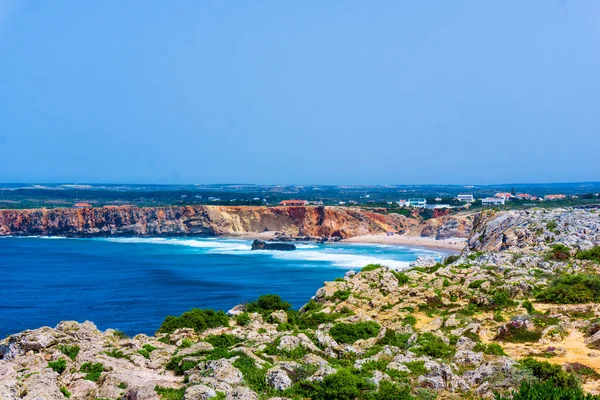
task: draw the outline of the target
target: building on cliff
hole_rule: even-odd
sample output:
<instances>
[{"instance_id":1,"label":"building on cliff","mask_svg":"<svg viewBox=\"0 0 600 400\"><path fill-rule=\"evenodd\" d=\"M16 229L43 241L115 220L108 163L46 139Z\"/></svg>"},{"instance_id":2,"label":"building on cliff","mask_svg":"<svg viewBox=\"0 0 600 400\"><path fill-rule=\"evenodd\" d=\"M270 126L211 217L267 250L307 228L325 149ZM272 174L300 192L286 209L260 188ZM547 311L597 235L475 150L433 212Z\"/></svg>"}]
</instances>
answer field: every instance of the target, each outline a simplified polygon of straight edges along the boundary
<instances>
[{"instance_id":1,"label":"building on cliff","mask_svg":"<svg viewBox=\"0 0 600 400\"><path fill-rule=\"evenodd\" d=\"M475 201L475 200L472 194L458 194L457 196L457 200L463 202L467 202L471 203Z\"/></svg>"},{"instance_id":2,"label":"building on cliff","mask_svg":"<svg viewBox=\"0 0 600 400\"><path fill-rule=\"evenodd\" d=\"M426 199L422 198L412 198L414 199L410 199L406 202L406 206L410 207L425 208L427 204Z\"/></svg>"},{"instance_id":3,"label":"building on cliff","mask_svg":"<svg viewBox=\"0 0 600 400\"><path fill-rule=\"evenodd\" d=\"M301 200L294 199L290 200L284 200L279 203L279 205L284 206L304 206L308 205L308 201L306 200Z\"/></svg>"},{"instance_id":4,"label":"building on cliff","mask_svg":"<svg viewBox=\"0 0 600 400\"><path fill-rule=\"evenodd\" d=\"M504 197L489 197L481 200L482 201L482 205L504 205L506 201L506 198Z\"/></svg>"}]
</instances>

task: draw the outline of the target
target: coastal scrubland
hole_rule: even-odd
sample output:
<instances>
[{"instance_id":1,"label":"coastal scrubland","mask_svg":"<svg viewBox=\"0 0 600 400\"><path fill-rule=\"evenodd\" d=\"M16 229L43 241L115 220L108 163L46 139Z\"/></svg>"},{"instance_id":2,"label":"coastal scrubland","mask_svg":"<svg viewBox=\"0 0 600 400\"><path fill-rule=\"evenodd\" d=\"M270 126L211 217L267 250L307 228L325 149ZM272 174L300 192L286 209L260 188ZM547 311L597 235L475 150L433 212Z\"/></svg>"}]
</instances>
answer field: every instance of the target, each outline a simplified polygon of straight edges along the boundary
<instances>
[{"instance_id":1,"label":"coastal scrubland","mask_svg":"<svg viewBox=\"0 0 600 400\"><path fill-rule=\"evenodd\" d=\"M0 399L93 399L266 399L271 398L310 399L600 399L600 259L600 215L594 210L537 210L530 211L486 212L473 217L473 231L463 252L437 263L423 258L407 271L396 271L374 263L323 285L298 311L277 294L266 294L249 303L237 305L227 312L197 309L166 318L154 336L140 335L129 338L114 330L100 331L90 322L63 322L54 328L41 328L12 335L0 342Z\"/></svg>"}]
</instances>

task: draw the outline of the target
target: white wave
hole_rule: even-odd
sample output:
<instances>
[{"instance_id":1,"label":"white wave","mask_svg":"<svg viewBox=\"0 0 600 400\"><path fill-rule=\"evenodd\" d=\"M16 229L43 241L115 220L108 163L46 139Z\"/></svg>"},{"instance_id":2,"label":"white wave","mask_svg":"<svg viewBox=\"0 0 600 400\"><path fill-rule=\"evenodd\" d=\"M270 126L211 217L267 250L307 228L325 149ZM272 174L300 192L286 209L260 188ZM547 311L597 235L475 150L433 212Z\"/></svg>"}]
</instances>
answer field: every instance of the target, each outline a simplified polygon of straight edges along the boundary
<instances>
[{"instance_id":1,"label":"white wave","mask_svg":"<svg viewBox=\"0 0 600 400\"><path fill-rule=\"evenodd\" d=\"M226 250L230 251L243 250L250 250L251 246L245 242L239 241L229 241L209 239L187 239L165 238L107 238L102 240L119 243L131 243L133 244L138 243L181 246L206 249L207 250Z\"/></svg>"},{"instance_id":2,"label":"white wave","mask_svg":"<svg viewBox=\"0 0 600 400\"><path fill-rule=\"evenodd\" d=\"M392 259L375 257L366 255L346 254L333 253L314 251L301 251L297 252L271 252L272 256L279 259L305 261L318 261L327 262L338 267L359 269L369 264L379 264L387 266L391 268L400 270L405 269L409 266L409 262L396 260Z\"/></svg>"},{"instance_id":3,"label":"white wave","mask_svg":"<svg viewBox=\"0 0 600 400\"><path fill-rule=\"evenodd\" d=\"M295 244L296 248L299 249L314 249L319 247L317 245L309 244Z\"/></svg>"}]
</instances>

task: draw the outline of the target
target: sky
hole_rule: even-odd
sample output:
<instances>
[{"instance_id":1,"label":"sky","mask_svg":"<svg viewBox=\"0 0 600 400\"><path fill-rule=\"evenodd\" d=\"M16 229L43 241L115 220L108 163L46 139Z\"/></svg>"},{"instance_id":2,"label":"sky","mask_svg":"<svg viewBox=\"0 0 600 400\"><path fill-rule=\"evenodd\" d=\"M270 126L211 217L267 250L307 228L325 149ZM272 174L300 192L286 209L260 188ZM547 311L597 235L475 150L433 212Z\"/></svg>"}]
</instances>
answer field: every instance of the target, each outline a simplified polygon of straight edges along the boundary
<instances>
[{"instance_id":1,"label":"sky","mask_svg":"<svg viewBox=\"0 0 600 400\"><path fill-rule=\"evenodd\" d=\"M376 184L480 184L534 182L600 181L600 2L596 0L519 0L339 1L97 0L0 0L0 182L141 183Z\"/></svg>"}]
</instances>

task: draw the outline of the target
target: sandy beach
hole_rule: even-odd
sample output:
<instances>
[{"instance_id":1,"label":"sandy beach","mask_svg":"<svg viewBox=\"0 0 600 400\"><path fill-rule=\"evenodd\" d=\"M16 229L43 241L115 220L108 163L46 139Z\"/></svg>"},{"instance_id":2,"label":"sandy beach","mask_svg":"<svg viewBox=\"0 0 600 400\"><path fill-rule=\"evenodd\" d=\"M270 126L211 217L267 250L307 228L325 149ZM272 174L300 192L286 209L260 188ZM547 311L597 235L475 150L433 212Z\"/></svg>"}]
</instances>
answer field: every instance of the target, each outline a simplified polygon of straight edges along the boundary
<instances>
[{"instance_id":1,"label":"sandy beach","mask_svg":"<svg viewBox=\"0 0 600 400\"><path fill-rule=\"evenodd\" d=\"M362 236L358 236L343 240L343 242L360 243L366 243L390 245L397 245L421 247L436 249L449 250L458 252L462 251L466 244L466 239L460 238L454 238L439 240L427 237L396 235L390 236L384 235L366 235Z\"/></svg>"}]
</instances>

